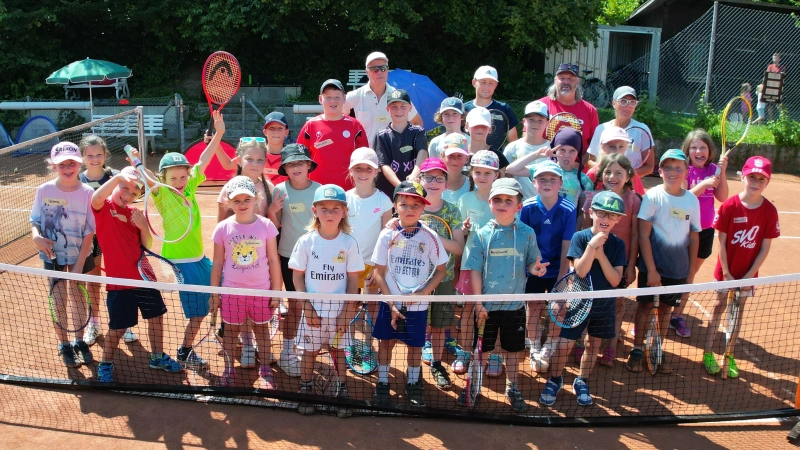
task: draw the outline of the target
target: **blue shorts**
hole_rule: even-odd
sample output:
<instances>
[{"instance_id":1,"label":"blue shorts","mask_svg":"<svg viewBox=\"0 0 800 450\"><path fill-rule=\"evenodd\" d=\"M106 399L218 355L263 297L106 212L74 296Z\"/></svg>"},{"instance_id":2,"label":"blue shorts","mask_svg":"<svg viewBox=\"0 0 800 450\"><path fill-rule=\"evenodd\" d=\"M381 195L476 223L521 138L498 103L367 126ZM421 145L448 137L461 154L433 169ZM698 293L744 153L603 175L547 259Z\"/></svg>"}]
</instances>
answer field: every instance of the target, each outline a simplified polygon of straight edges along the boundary
<instances>
[{"instance_id":1,"label":"blue shorts","mask_svg":"<svg viewBox=\"0 0 800 450\"><path fill-rule=\"evenodd\" d=\"M591 337L603 339L611 339L616 336L615 321L616 308L615 307L616 299L595 299L592 304L590 311L586 319L574 328L561 328L560 337L571 340L578 340L585 329Z\"/></svg>"},{"instance_id":2,"label":"blue shorts","mask_svg":"<svg viewBox=\"0 0 800 450\"><path fill-rule=\"evenodd\" d=\"M168 311L161 295L160 291L149 288L134 288L132 289L114 290L108 291L107 300L107 306L109 314L109 329L114 330L125 329L137 325L138 321L138 311L140 311L144 320L155 318L161 316Z\"/></svg>"},{"instance_id":3,"label":"blue shorts","mask_svg":"<svg viewBox=\"0 0 800 450\"><path fill-rule=\"evenodd\" d=\"M191 285L209 286L210 282L212 263L205 255L201 260L195 262L185 263L174 263L181 272L184 278L184 284ZM210 294L204 293L180 291L179 295L184 315L188 319L196 317L204 317L208 315Z\"/></svg>"},{"instance_id":4,"label":"blue shorts","mask_svg":"<svg viewBox=\"0 0 800 450\"><path fill-rule=\"evenodd\" d=\"M427 324L427 310L421 311L410 311L405 314L405 331L399 332L392 327L391 322L391 310L386 302L380 302L378 314L374 323L373 337L382 340L399 340L410 347L423 347L425 343L425 336Z\"/></svg>"}]
</instances>

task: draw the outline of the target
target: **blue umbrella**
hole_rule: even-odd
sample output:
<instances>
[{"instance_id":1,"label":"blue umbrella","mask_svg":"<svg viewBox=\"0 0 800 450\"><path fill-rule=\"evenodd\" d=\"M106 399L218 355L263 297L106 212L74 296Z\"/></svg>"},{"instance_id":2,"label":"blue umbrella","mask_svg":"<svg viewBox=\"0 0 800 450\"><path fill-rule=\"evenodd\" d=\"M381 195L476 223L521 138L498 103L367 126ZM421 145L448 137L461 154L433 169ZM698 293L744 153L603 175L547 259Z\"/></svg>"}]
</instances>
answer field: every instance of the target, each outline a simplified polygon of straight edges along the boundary
<instances>
[{"instance_id":1,"label":"blue umbrella","mask_svg":"<svg viewBox=\"0 0 800 450\"><path fill-rule=\"evenodd\" d=\"M438 110L441 103L447 96L429 77L400 69L399 68L389 72L388 77L388 83L394 87L405 90L409 93L414 106L423 119L425 130L431 130L441 125L434 122L433 117Z\"/></svg>"}]
</instances>

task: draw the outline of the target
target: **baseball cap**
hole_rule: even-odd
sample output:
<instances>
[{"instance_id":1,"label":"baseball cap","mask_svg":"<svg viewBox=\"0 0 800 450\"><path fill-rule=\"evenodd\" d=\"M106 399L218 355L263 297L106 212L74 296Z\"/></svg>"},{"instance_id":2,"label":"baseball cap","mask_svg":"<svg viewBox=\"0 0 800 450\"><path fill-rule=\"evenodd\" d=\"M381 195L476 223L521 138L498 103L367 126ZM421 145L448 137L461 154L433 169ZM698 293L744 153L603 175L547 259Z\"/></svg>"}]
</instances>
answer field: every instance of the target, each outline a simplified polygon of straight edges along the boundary
<instances>
[{"instance_id":1,"label":"baseball cap","mask_svg":"<svg viewBox=\"0 0 800 450\"><path fill-rule=\"evenodd\" d=\"M468 113L466 119L466 123L469 127L482 125L490 127L492 122L491 114L487 108L481 107L475 107Z\"/></svg>"},{"instance_id":2,"label":"baseball cap","mask_svg":"<svg viewBox=\"0 0 800 450\"><path fill-rule=\"evenodd\" d=\"M376 153L373 149L366 147L360 147L353 151L351 155L350 160L349 169L351 169L355 166L359 164L366 164L376 169L380 168L378 158Z\"/></svg>"},{"instance_id":3,"label":"baseball cap","mask_svg":"<svg viewBox=\"0 0 800 450\"><path fill-rule=\"evenodd\" d=\"M119 172L126 175L134 179L134 182L140 190L144 187L144 185L141 176L137 169L132 166L126 166Z\"/></svg>"},{"instance_id":4,"label":"baseball cap","mask_svg":"<svg viewBox=\"0 0 800 450\"><path fill-rule=\"evenodd\" d=\"M240 175L233 177L225 186L227 198L229 199L233 198L241 194L245 194L252 197L256 197L256 187L253 181L249 177Z\"/></svg>"},{"instance_id":5,"label":"baseball cap","mask_svg":"<svg viewBox=\"0 0 800 450\"><path fill-rule=\"evenodd\" d=\"M322 201L337 201L346 205L347 203L346 193L340 186L333 184L325 184L316 189L312 205Z\"/></svg>"},{"instance_id":6,"label":"baseball cap","mask_svg":"<svg viewBox=\"0 0 800 450\"><path fill-rule=\"evenodd\" d=\"M439 158L426 158L421 165L420 170L421 173L425 173L429 171L436 170L440 170L444 172L446 177L447 173L447 168L443 160Z\"/></svg>"},{"instance_id":7,"label":"baseball cap","mask_svg":"<svg viewBox=\"0 0 800 450\"><path fill-rule=\"evenodd\" d=\"M497 155L493 152L489 150L480 150L473 155L471 159L470 166L473 167L482 167L491 169L495 170L499 170L499 159Z\"/></svg>"},{"instance_id":8,"label":"baseball cap","mask_svg":"<svg viewBox=\"0 0 800 450\"><path fill-rule=\"evenodd\" d=\"M673 159L681 161L686 162L686 156L681 150L677 149L667 149L662 155L659 161L659 168L663 164L665 160L669 159Z\"/></svg>"},{"instance_id":9,"label":"baseball cap","mask_svg":"<svg viewBox=\"0 0 800 450\"><path fill-rule=\"evenodd\" d=\"M522 188L520 184L516 179L512 178L501 178L494 181L491 188L489 197L490 199L498 195L504 194L508 195L515 196L522 194Z\"/></svg>"},{"instance_id":10,"label":"baseball cap","mask_svg":"<svg viewBox=\"0 0 800 450\"><path fill-rule=\"evenodd\" d=\"M389 96L387 101L387 105L396 102L403 102L411 104L411 100L409 95L406 90L400 89L395 89Z\"/></svg>"},{"instance_id":11,"label":"baseball cap","mask_svg":"<svg viewBox=\"0 0 800 450\"><path fill-rule=\"evenodd\" d=\"M770 179L772 171L772 165L770 160L764 157L760 156L753 156L748 159L745 164L742 171L742 176L746 176L752 173L758 173L763 175Z\"/></svg>"},{"instance_id":12,"label":"baseball cap","mask_svg":"<svg viewBox=\"0 0 800 450\"><path fill-rule=\"evenodd\" d=\"M50 154L50 159L52 164L59 164L67 160L72 160L82 164L82 159L80 150L78 146L72 142L64 141L65 142L60 142L52 147Z\"/></svg>"},{"instance_id":13,"label":"baseball cap","mask_svg":"<svg viewBox=\"0 0 800 450\"><path fill-rule=\"evenodd\" d=\"M627 132L623 128L612 126L608 126L610 127L605 127L601 134L600 139L600 144L605 144L609 142L618 140L622 140L626 142L632 142L632 141Z\"/></svg>"},{"instance_id":14,"label":"baseball cap","mask_svg":"<svg viewBox=\"0 0 800 450\"><path fill-rule=\"evenodd\" d=\"M638 99L635 89L629 86L621 86L614 91L613 96L613 100L618 100L628 95L632 96L636 99Z\"/></svg>"},{"instance_id":15,"label":"baseball cap","mask_svg":"<svg viewBox=\"0 0 800 450\"><path fill-rule=\"evenodd\" d=\"M175 152L169 152L164 155L161 159L158 166L159 172L163 172L164 169L172 167L177 167L184 166L191 167L191 165L183 154Z\"/></svg>"},{"instance_id":16,"label":"baseball cap","mask_svg":"<svg viewBox=\"0 0 800 450\"><path fill-rule=\"evenodd\" d=\"M563 178L563 170L555 162L551 161L545 161L534 166L534 178L535 178L542 174L546 173L550 173L555 174L562 178Z\"/></svg>"},{"instance_id":17,"label":"baseball cap","mask_svg":"<svg viewBox=\"0 0 800 450\"><path fill-rule=\"evenodd\" d=\"M596 211L600 210L624 216L624 204L622 199L615 192L606 190L607 191L601 191L594 195L591 204L591 209Z\"/></svg>"},{"instance_id":18,"label":"baseball cap","mask_svg":"<svg viewBox=\"0 0 800 450\"><path fill-rule=\"evenodd\" d=\"M438 112L442 113L447 110L453 110L458 112L463 115L464 111L463 101L456 97L448 97L441 102L440 107Z\"/></svg>"},{"instance_id":19,"label":"baseball cap","mask_svg":"<svg viewBox=\"0 0 800 450\"><path fill-rule=\"evenodd\" d=\"M279 123L284 126L288 128L288 122L286 116L281 112L274 111L268 114L265 119L264 128L266 128L270 123L275 122Z\"/></svg>"},{"instance_id":20,"label":"baseball cap","mask_svg":"<svg viewBox=\"0 0 800 450\"><path fill-rule=\"evenodd\" d=\"M480 66L476 71L473 78L477 80L486 79L492 79L497 82L499 82L497 70L493 67L489 66Z\"/></svg>"},{"instance_id":21,"label":"baseball cap","mask_svg":"<svg viewBox=\"0 0 800 450\"><path fill-rule=\"evenodd\" d=\"M543 116L547 119L549 117L547 104L538 100L527 104L524 111L524 117L527 117L528 115L535 114Z\"/></svg>"},{"instance_id":22,"label":"baseball cap","mask_svg":"<svg viewBox=\"0 0 800 450\"><path fill-rule=\"evenodd\" d=\"M402 181L395 189L393 195L393 201L396 201L397 195L405 195L414 197L421 198L426 205L430 205L430 203L425 197L427 194L426 190L418 183L409 181Z\"/></svg>"},{"instance_id":23,"label":"baseball cap","mask_svg":"<svg viewBox=\"0 0 800 450\"><path fill-rule=\"evenodd\" d=\"M320 94L322 94L324 90L328 87L333 87L343 92L344 92L344 88L342 84L339 80L335 79L329 79L325 81L321 84L320 90Z\"/></svg>"},{"instance_id":24,"label":"baseball cap","mask_svg":"<svg viewBox=\"0 0 800 450\"><path fill-rule=\"evenodd\" d=\"M461 153L470 156L468 149L468 142L466 136L460 133L455 132L445 136L444 143L444 155L446 156L455 153Z\"/></svg>"},{"instance_id":25,"label":"baseball cap","mask_svg":"<svg viewBox=\"0 0 800 450\"><path fill-rule=\"evenodd\" d=\"M369 54L366 59L365 67L369 66L371 62L377 59L383 59L387 61L388 64L388 58L384 53L375 51Z\"/></svg>"},{"instance_id":26,"label":"baseball cap","mask_svg":"<svg viewBox=\"0 0 800 450\"><path fill-rule=\"evenodd\" d=\"M296 143L287 145L281 150L281 165L278 170L279 175L287 176L284 165L291 162L298 161L311 161L311 166L308 171L310 172L317 168L317 163L312 160L308 149L305 145Z\"/></svg>"},{"instance_id":27,"label":"baseball cap","mask_svg":"<svg viewBox=\"0 0 800 450\"><path fill-rule=\"evenodd\" d=\"M555 75L557 75L564 72L569 72L576 76L578 76L578 71L579 69L577 65L568 63L563 63L558 66L558 68Z\"/></svg>"}]
</instances>

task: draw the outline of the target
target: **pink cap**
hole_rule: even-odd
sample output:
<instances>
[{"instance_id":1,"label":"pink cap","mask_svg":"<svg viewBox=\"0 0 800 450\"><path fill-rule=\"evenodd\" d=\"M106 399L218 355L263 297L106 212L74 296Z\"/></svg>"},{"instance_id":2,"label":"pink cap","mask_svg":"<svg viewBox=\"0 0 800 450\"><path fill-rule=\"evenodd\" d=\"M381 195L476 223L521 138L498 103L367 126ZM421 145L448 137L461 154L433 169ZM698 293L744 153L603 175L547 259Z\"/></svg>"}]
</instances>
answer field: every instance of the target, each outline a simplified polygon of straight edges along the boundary
<instances>
[{"instance_id":1,"label":"pink cap","mask_svg":"<svg viewBox=\"0 0 800 450\"><path fill-rule=\"evenodd\" d=\"M447 168L443 160L436 158L428 158L421 164L420 172L423 173L434 170L440 170L447 174Z\"/></svg>"},{"instance_id":2,"label":"pink cap","mask_svg":"<svg viewBox=\"0 0 800 450\"><path fill-rule=\"evenodd\" d=\"M742 176L746 176L752 173L758 173L763 175L770 179L772 172L772 165L769 159L761 156L754 156L749 158L746 162L742 171Z\"/></svg>"},{"instance_id":3,"label":"pink cap","mask_svg":"<svg viewBox=\"0 0 800 450\"><path fill-rule=\"evenodd\" d=\"M376 169L380 168L379 167L379 161L376 153L373 149L366 147L360 147L353 151L350 158L350 162L349 169L351 169L355 166L359 164L366 164Z\"/></svg>"},{"instance_id":4,"label":"pink cap","mask_svg":"<svg viewBox=\"0 0 800 450\"><path fill-rule=\"evenodd\" d=\"M613 126L608 126L610 127L605 127L601 134L600 139L600 144L605 144L612 141L621 140L629 143L632 141L627 132L623 129L619 127Z\"/></svg>"},{"instance_id":5,"label":"pink cap","mask_svg":"<svg viewBox=\"0 0 800 450\"><path fill-rule=\"evenodd\" d=\"M72 160L82 164L82 159L79 147L72 142L64 141L65 142L60 142L52 147L50 154L50 159L52 164L59 164L67 160Z\"/></svg>"}]
</instances>

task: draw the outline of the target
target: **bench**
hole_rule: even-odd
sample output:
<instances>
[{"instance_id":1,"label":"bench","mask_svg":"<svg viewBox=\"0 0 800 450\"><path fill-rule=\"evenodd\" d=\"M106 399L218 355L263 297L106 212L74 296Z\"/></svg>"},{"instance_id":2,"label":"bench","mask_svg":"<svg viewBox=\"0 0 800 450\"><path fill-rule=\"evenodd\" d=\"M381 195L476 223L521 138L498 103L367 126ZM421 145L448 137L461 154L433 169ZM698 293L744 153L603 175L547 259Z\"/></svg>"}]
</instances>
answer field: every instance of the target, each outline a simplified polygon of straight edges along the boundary
<instances>
[{"instance_id":1,"label":"bench","mask_svg":"<svg viewBox=\"0 0 800 450\"><path fill-rule=\"evenodd\" d=\"M76 89L89 89L91 85L91 89L100 88L115 88L116 99L129 98L130 96L126 78L122 78L118 79L112 79L101 81L82 83L70 84L64 85L66 100L76 100L80 97Z\"/></svg>"},{"instance_id":2,"label":"bench","mask_svg":"<svg viewBox=\"0 0 800 450\"><path fill-rule=\"evenodd\" d=\"M100 123L92 126L92 133L102 137L138 137L138 116L135 114L130 114L120 118ZM163 135L164 115L161 114L157 115L143 115L144 132L146 140L145 144L150 150L151 154L155 152L155 142L154 137ZM95 121L110 117L112 115L92 115L92 121ZM147 152L148 148L142 149L142 151Z\"/></svg>"},{"instance_id":3,"label":"bench","mask_svg":"<svg viewBox=\"0 0 800 450\"><path fill-rule=\"evenodd\" d=\"M351 86L356 89L368 83L367 71L364 69L362 70L349 70L349 76L347 86Z\"/></svg>"}]
</instances>

